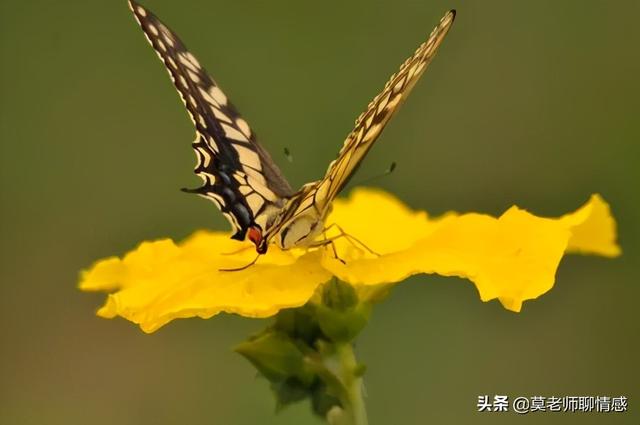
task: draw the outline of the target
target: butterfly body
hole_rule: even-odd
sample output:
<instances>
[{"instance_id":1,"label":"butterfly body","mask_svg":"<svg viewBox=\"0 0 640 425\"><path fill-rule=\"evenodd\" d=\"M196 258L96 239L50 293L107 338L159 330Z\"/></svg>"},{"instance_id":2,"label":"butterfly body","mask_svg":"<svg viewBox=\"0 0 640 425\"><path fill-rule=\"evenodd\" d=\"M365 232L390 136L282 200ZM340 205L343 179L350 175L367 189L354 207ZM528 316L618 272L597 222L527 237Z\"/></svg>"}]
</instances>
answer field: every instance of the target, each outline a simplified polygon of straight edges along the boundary
<instances>
[{"instance_id":1,"label":"butterfly body","mask_svg":"<svg viewBox=\"0 0 640 425\"><path fill-rule=\"evenodd\" d=\"M230 222L235 231L231 238L253 242L259 254L264 254L272 242L283 250L323 245L323 240L318 241L325 231L325 220L331 209L331 203L349 180L391 117L409 93L430 62L454 20L455 11L448 12L432 32L429 37L399 69L356 121L355 128L347 137L337 159L331 163L325 176L320 180L303 185L301 189L294 192L268 153L257 141L254 133L223 92L176 35L152 13L134 1L130 0L129 5L148 40L164 64L195 126L196 138L192 145L197 157L195 172L204 182L201 187L184 191L197 194L214 202Z\"/></svg>"},{"instance_id":2,"label":"butterfly body","mask_svg":"<svg viewBox=\"0 0 640 425\"><path fill-rule=\"evenodd\" d=\"M299 196L291 200L285 209L283 209L281 214L277 219L281 223L274 223L273 229L277 229L277 233L272 237L280 249L287 250L293 248L301 248L311 246L324 229L324 220L328 214L318 209L316 204L311 203L305 208L301 208L300 200L308 199L308 194L314 190L314 185L310 185L302 189L300 195L307 193L307 196ZM285 213L290 211L294 212L289 218Z\"/></svg>"}]
</instances>

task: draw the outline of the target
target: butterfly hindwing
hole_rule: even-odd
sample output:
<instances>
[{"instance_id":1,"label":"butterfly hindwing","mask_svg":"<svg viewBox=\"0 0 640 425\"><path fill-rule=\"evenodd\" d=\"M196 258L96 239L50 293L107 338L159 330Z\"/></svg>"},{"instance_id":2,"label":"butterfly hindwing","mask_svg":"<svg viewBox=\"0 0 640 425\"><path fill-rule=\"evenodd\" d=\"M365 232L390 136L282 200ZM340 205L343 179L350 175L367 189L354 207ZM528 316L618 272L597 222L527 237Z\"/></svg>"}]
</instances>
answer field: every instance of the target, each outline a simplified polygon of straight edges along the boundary
<instances>
[{"instance_id":1,"label":"butterfly hindwing","mask_svg":"<svg viewBox=\"0 0 640 425\"><path fill-rule=\"evenodd\" d=\"M267 152L257 141L253 132L215 82L175 34L152 13L132 0L129 1L130 7L153 48L165 65L174 84L187 109L196 129L196 139L193 144L197 157L195 172L204 182L202 187L190 191L214 201L231 223L235 231L234 238L242 240L248 227L256 223L264 228L271 215L280 208L293 191Z\"/></svg>"}]
</instances>

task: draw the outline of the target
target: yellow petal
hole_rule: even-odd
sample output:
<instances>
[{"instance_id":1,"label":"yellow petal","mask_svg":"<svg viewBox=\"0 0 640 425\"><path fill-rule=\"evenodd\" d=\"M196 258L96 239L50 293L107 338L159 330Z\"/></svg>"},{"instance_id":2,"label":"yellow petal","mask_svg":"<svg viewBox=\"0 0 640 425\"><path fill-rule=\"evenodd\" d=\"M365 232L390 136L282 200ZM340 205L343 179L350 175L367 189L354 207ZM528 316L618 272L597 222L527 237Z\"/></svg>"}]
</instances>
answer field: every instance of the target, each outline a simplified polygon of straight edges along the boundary
<instances>
[{"instance_id":1,"label":"yellow petal","mask_svg":"<svg viewBox=\"0 0 640 425\"><path fill-rule=\"evenodd\" d=\"M620 256L621 250L619 246L616 242L616 223L611 214L609 205L604 201L600 195L594 194L587 204L574 213L565 215L561 219L571 230L572 234L569 242L568 251L589 254L595 254L610 257Z\"/></svg>"},{"instance_id":2,"label":"yellow petal","mask_svg":"<svg viewBox=\"0 0 640 425\"><path fill-rule=\"evenodd\" d=\"M331 226L326 235L335 239L336 252L346 265L335 259L331 245L306 252L301 250L282 252L272 244L267 255L261 257L256 264L242 271L228 272L219 269L244 267L256 257L252 245L231 240L226 233L200 231L178 245L169 239L145 242L122 258L112 257L99 261L81 275L80 289L112 292L98 314L107 318L120 316L138 324L147 332L152 332L175 318L197 317L208 318L221 312L235 313L249 317L265 317L277 313L280 309L301 306L313 297L318 286L333 275L358 286L360 294L372 299L383 298L389 284L398 282L413 274L426 273L464 277L474 282L483 301L498 298L508 310L519 311L523 301L540 296L553 286L556 269L565 251L615 256L621 252L616 242L615 222L606 203L597 195L577 211L557 219L540 218L516 207L511 208L498 218L476 213L459 215L453 212L432 220L425 212L413 211L390 194L377 190L359 189L347 200L337 200L326 224ZM343 228L351 237L340 237Z\"/></svg>"},{"instance_id":3,"label":"yellow petal","mask_svg":"<svg viewBox=\"0 0 640 425\"><path fill-rule=\"evenodd\" d=\"M122 260L111 258L97 262L92 268L82 274L80 288L86 290L119 290L109 296L105 305L98 311L98 315L108 318L120 316L140 325L145 332L152 332L175 318L197 317L208 318L221 312L235 313L250 317L266 317L274 314L282 308L295 307L305 304L313 294L317 286L332 277L320 264L320 252L311 252L300 256L280 251L274 247L253 266L245 270L232 272L220 271L221 268L238 268L254 260L255 252L252 247L229 239L228 233L199 232L180 244L175 244L169 240L143 243L135 250L127 254ZM223 255L244 248L249 248L233 255Z\"/></svg>"},{"instance_id":4,"label":"yellow petal","mask_svg":"<svg viewBox=\"0 0 640 425\"><path fill-rule=\"evenodd\" d=\"M519 311L524 300L536 298L553 287L557 266L568 247L572 250L613 256L620 252L615 242L615 223L609 213L608 206L596 195L577 212L558 219L540 218L516 207L511 208L498 218L476 213L460 215L449 213L438 219L429 219L425 214L411 211L391 195L369 189L356 190L351 199L336 201L328 223L338 222L344 230L382 256L375 256L358 247L358 243L345 237L335 240L338 255L347 265L333 259L330 251L326 250L322 261L325 267L342 280L358 285L375 285L398 282L413 274L430 273L467 278L475 284L483 301L498 298L508 310Z\"/></svg>"}]
</instances>

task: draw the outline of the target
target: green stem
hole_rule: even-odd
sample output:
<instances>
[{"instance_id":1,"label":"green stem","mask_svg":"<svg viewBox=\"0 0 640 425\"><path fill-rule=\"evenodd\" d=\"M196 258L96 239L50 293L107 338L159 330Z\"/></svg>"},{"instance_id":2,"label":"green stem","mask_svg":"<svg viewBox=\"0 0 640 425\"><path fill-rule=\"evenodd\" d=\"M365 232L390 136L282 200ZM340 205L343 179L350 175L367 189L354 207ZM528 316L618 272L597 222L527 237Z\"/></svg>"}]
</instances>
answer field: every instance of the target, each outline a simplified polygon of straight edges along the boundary
<instances>
[{"instance_id":1,"label":"green stem","mask_svg":"<svg viewBox=\"0 0 640 425\"><path fill-rule=\"evenodd\" d=\"M366 410L362 392L363 386L361 375L351 343L338 343L336 349L340 364L341 379L346 389L346 400L342 400L344 404L344 412L346 417L350 419L350 425L368 425Z\"/></svg>"}]
</instances>

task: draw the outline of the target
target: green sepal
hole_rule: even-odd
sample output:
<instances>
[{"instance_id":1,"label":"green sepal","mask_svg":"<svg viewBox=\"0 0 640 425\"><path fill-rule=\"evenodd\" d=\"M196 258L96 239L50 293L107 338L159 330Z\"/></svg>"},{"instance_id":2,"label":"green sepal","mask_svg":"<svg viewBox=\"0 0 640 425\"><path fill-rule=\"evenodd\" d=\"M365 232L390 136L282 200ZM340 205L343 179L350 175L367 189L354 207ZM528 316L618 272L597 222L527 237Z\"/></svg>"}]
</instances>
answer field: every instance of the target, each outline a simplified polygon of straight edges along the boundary
<instances>
[{"instance_id":1,"label":"green sepal","mask_svg":"<svg viewBox=\"0 0 640 425\"><path fill-rule=\"evenodd\" d=\"M321 304L331 309L339 311L344 311L352 308L358 304L358 294L353 286L337 279L333 279L325 284L322 288Z\"/></svg>"},{"instance_id":2,"label":"green sepal","mask_svg":"<svg viewBox=\"0 0 640 425\"><path fill-rule=\"evenodd\" d=\"M366 325L369 319L371 311L371 305L367 303L362 303L345 310L336 310L323 305L318 305L317 310L318 322L324 334L334 342L350 342L357 336Z\"/></svg>"},{"instance_id":3,"label":"green sepal","mask_svg":"<svg viewBox=\"0 0 640 425\"><path fill-rule=\"evenodd\" d=\"M264 332L236 346L235 351L239 353L249 360L258 370L263 375L271 382L283 382L291 378L295 378L305 385L310 385L314 378L314 374L305 365L303 353L297 345L285 334L276 330L269 329Z\"/></svg>"},{"instance_id":4,"label":"green sepal","mask_svg":"<svg viewBox=\"0 0 640 425\"><path fill-rule=\"evenodd\" d=\"M315 307L311 304L306 304L305 306L297 308L281 310L276 316L273 328L288 335L293 340L298 340L302 341L309 346L313 346L316 341L323 337L321 329L320 329L315 316Z\"/></svg>"},{"instance_id":5,"label":"green sepal","mask_svg":"<svg viewBox=\"0 0 640 425\"><path fill-rule=\"evenodd\" d=\"M271 382L271 388L273 391L276 398L276 412L280 411L289 405L304 400L309 394L309 387L295 378L290 378L283 381L275 382Z\"/></svg>"},{"instance_id":6,"label":"green sepal","mask_svg":"<svg viewBox=\"0 0 640 425\"><path fill-rule=\"evenodd\" d=\"M337 367L335 356L331 355L327 356L326 355L316 354L318 355L307 357L305 360L309 369L315 373L322 385L322 389L327 395L343 400L348 396L346 387L336 373L336 365Z\"/></svg>"},{"instance_id":7,"label":"green sepal","mask_svg":"<svg viewBox=\"0 0 640 425\"><path fill-rule=\"evenodd\" d=\"M360 379L367 367L354 361L351 349L352 342L368 322L373 304L388 295L388 288L371 290L364 287L355 288L351 285L337 280L332 280L318 289L312 300L302 307L282 310L275 316L275 322L259 334L238 345L235 350L249 360L263 376L269 380L276 399L276 411L280 410L293 403L309 398L313 412L333 425L349 425L352 418L344 413L351 410L349 386L354 379ZM345 346L350 348L347 364L343 354Z\"/></svg>"},{"instance_id":8,"label":"green sepal","mask_svg":"<svg viewBox=\"0 0 640 425\"><path fill-rule=\"evenodd\" d=\"M324 418L331 409L336 406L341 407L341 404L338 398L331 394L329 390L328 392L326 386L322 381L318 381L317 385L313 389L311 393L311 404L313 412L317 415Z\"/></svg>"}]
</instances>

